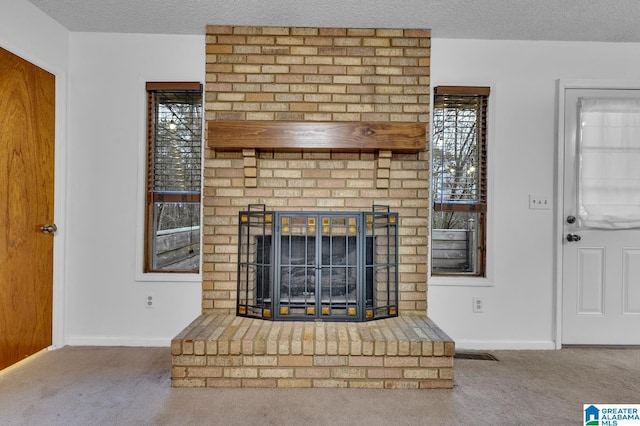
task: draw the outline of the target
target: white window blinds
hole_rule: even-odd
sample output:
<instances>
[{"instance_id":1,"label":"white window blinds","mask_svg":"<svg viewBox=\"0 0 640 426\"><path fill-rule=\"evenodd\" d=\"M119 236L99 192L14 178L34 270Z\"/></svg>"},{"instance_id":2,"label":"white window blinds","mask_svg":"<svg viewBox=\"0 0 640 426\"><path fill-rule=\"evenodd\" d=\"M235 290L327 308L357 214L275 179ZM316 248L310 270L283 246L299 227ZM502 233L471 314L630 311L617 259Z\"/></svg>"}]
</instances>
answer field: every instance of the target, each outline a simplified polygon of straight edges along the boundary
<instances>
[{"instance_id":1,"label":"white window blinds","mask_svg":"<svg viewBox=\"0 0 640 426\"><path fill-rule=\"evenodd\" d=\"M586 228L621 229L640 227L640 98L618 99L597 99L581 98L579 102L580 120L578 139L578 206L579 226Z\"/></svg>"}]
</instances>

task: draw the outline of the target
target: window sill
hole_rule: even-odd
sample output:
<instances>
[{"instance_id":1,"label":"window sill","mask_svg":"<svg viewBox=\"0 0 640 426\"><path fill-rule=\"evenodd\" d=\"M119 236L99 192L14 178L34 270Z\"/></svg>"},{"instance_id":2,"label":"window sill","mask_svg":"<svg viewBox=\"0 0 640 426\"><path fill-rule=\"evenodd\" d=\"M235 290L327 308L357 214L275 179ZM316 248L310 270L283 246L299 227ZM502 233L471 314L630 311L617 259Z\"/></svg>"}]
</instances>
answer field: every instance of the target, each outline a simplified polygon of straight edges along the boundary
<instances>
[{"instance_id":1,"label":"window sill","mask_svg":"<svg viewBox=\"0 0 640 426\"><path fill-rule=\"evenodd\" d=\"M135 281L138 282L202 282L202 273L144 273L140 272L136 274Z\"/></svg>"},{"instance_id":2,"label":"window sill","mask_svg":"<svg viewBox=\"0 0 640 426\"><path fill-rule=\"evenodd\" d=\"M480 287L489 287L494 286L493 281L486 277L462 276L429 276L428 282L428 286L457 286Z\"/></svg>"}]
</instances>

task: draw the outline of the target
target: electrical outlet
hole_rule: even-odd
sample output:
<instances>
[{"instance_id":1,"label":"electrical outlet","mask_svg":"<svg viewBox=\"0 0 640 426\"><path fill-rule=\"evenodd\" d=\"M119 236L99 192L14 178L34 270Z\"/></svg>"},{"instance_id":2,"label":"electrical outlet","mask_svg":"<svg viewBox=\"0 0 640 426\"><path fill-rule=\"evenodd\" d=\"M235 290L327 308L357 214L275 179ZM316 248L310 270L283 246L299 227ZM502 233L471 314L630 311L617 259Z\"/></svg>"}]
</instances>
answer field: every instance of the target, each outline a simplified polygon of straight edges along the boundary
<instances>
[{"instance_id":1,"label":"electrical outlet","mask_svg":"<svg viewBox=\"0 0 640 426\"><path fill-rule=\"evenodd\" d=\"M145 296L145 308L149 309L153 309L155 306L155 296L151 293L147 293Z\"/></svg>"},{"instance_id":2,"label":"electrical outlet","mask_svg":"<svg viewBox=\"0 0 640 426\"><path fill-rule=\"evenodd\" d=\"M550 200L548 195L530 194L529 197L529 209L538 209L547 210L551 208Z\"/></svg>"},{"instance_id":3,"label":"electrical outlet","mask_svg":"<svg viewBox=\"0 0 640 426\"><path fill-rule=\"evenodd\" d=\"M472 307L473 313L483 313L484 306L483 299L480 297L473 297L472 302L473 303Z\"/></svg>"}]
</instances>

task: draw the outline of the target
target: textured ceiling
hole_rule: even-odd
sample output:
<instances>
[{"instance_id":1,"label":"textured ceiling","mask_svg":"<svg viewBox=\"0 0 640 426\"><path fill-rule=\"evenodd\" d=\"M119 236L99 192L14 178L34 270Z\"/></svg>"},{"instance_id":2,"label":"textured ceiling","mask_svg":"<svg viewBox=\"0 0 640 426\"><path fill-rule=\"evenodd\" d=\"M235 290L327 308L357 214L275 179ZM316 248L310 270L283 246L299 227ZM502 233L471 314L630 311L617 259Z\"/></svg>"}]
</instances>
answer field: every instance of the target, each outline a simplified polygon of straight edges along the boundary
<instances>
[{"instance_id":1,"label":"textured ceiling","mask_svg":"<svg viewBox=\"0 0 640 426\"><path fill-rule=\"evenodd\" d=\"M387 0L29 0L35 5L71 31L172 34L204 34L207 24L228 25L375 28L431 28L433 38L596 41L617 42L640 42L640 0Z\"/></svg>"}]
</instances>

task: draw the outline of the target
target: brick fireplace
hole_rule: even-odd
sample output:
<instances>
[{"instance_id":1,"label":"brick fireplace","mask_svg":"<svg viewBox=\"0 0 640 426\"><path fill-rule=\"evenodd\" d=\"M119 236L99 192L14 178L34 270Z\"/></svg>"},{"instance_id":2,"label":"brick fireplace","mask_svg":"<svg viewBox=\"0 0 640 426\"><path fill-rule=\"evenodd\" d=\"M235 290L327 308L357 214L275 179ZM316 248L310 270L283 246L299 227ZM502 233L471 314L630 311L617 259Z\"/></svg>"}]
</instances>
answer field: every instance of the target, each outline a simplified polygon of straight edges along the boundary
<instances>
[{"instance_id":1,"label":"brick fireplace","mask_svg":"<svg viewBox=\"0 0 640 426\"><path fill-rule=\"evenodd\" d=\"M202 315L172 341L172 386L280 386L421 387L452 387L454 342L427 318L427 272L429 161L426 139L429 116L429 86L430 34L428 30L208 26L206 41L207 66L205 103L207 140L204 152ZM398 317L357 324L274 322L235 316L238 279L238 212L255 203L274 211L367 211L374 205L385 205L398 214Z\"/></svg>"}]
</instances>

